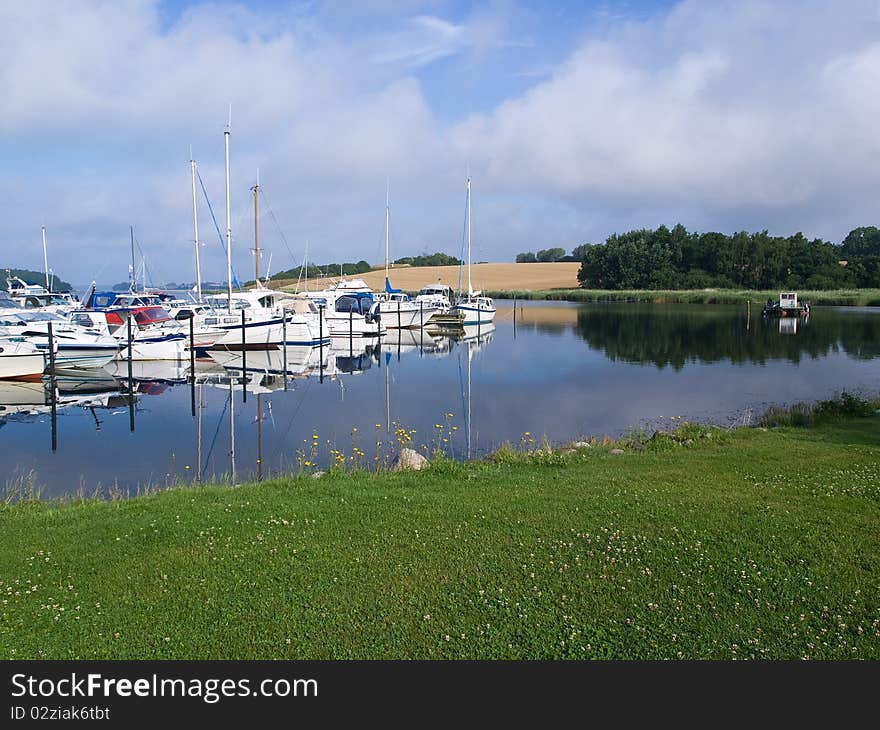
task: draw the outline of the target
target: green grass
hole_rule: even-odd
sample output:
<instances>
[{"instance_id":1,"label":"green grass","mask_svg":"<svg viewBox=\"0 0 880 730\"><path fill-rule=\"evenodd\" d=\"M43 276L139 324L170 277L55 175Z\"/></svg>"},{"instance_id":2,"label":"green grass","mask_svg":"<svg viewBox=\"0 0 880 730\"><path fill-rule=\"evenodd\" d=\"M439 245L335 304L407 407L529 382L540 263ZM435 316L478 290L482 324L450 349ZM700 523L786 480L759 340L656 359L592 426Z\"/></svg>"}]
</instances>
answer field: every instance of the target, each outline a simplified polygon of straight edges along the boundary
<instances>
[{"instance_id":1,"label":"green grass","mask_svg":"<svg viewBox=\"0 0 880 730\"><path fill-rule=\"evenodd\" d=\"M811 428L721 429L686 424L672 434L632 434L615 444L523 451L508 447L481 463L461 464L443 458L422 473L331 473L317 480L306 476L232 488L216 486L175 490L129 500L0 505L0 658L29 658L880 658L880 417L840 417Z\"/></svg>"},{"instance_id":2,"label":"green grass","mask_svg":"<svg viewBox=\"0 0 880 730\"><path fill-rule=\"evenodd\" d=\"M780 291L735 290L606 290L560 289L545 291L520 291L510 290L485 292L489 296L499 299L511 299L515 296L524 300L551 300L585 302L638 302L661 303L724 304L752 303L760 308L768 299L778 300ZM880 289L862 289L856 290L799 291L799 299L820 306L880 306Z\"/></svg>"}]
</instances>

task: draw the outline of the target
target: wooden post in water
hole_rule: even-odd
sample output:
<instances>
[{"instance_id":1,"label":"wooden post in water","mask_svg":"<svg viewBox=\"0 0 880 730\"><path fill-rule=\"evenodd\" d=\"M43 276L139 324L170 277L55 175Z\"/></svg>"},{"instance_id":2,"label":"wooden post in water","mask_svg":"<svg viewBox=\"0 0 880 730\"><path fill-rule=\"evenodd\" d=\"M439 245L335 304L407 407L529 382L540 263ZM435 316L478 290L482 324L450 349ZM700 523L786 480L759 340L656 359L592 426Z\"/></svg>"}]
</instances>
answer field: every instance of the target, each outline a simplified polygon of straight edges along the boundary
<instances>
[{"instance_id":1,"label":"wooden post in water","mask_svg":"<svg viewBox=\"0 0 880 730\"><path fill-rule=\"evenodd\" d=\"M55 342L53 328L53 324L50 320L48 323L48 342L49 354L48 359L49 363L50 385L51 423L51 448L54 453L57 449L57 412L56 389L55 360Z\"/></svg>"},{"instance_id":2,"label":"wooden post in water","mask_svg":"<svg viewBox=\"0 0 880 730\"><path fill-rule=\"evenodd\" d=\"M517 315L516 311L517 303L517 298L516 293L514 293L513 302L513 330L514 340L516 337L516 331Z\"/></svg>"},{"instance_id":3,"label":"wooden post in water","mask_svg":"<svg viewBox=\"0 0 880 730\"><path fill-rule=\"evenodd\" d=\"M132 318L132 313L129 309L127 321L128 355L127 359L128 373L129 409L130 432L134 432L135 428L133 381L133 370L132 361L133 357Z\"/></svg>"},{"instance_id":4,"label":"wooden post in water","mask_svg":"<svg viewBox=\"0 0 880 730\"><path fill-rule=\"evenodd\" d=\"M402 328L401 327L401 303L399 299L397 301L397 313L398 329Z\"/></svg>"},{"instance_id":5,"label":"wooden post in water","mask_svg":"<svg viewBox=\"0 0 880 730\"><path fill-rule=\"evenodd\" d=\"M349 308L349 337L350 357L353 356L353 310Z\"/></svg>"},{"instance_id":6,"label":"wooden post in water","mask_svg":"<svg viewBox=\"0 0 880 730\"><path fill-rule=\"evenodd\" d=\"M323 330L323 324L325 305L321 304L319 307L319 383L323 384L323 349L324 345Z\"/></svg>"},{"instance_id":7,"label":"wooden post in water","mask_svg":"<svg viewBox=\"0 0 880 730\"><path fill-rule=\"evenodd\" d=\"M189 317L189 336L190 358L190 372L191 400L191 413L192 417L196 418L195 373L195 360L194 337L194 314Z\"/></svg>"},{"instance_id":8,"label":"wooden post in water","mask_svg":"<svg viewBox=\"0 0 880 730\"><path fill-rule=\"evenodd\" d=\"M282 349L283 382L283 385L285 392L288 388L288 381L287 372L288 368L287 361L287 353L286 349L287 345L286 322L287 315L285 310L283 318L282 325L283 342Z\"/></svg>"},{"instance_id":9,"label":"wooden post in water","mask_svg":"<svg viewBox=\"0 0 880 730\"><path fill-rule=\"evenodd\" d=\"M247 390L246 386L247 382L247 377L246 342L245 315L244 310L241 311L241 333L242 355L242 381L243 403L247 403Z\"/></svg>"}]
</instances>

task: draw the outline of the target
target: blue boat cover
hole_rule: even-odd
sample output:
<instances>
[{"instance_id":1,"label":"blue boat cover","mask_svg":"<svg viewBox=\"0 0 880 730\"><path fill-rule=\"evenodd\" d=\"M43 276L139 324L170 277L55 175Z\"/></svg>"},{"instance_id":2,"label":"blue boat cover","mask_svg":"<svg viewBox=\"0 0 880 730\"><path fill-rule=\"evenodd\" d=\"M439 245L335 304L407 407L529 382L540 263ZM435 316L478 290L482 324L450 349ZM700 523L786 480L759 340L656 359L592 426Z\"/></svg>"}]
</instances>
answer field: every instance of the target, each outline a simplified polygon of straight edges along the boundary
<instances>
[{"instance_id":1,"label":"blue boat cover","mask_svg":"<svg viewBox=\"0 0 880 730\"><path fill-rule=\"evenodd\" d=\"M388 277L385 277L385 289L386 293L400 293L403 291L400 289L396 289L391 287Z\"/></svg>"}]
</instances>

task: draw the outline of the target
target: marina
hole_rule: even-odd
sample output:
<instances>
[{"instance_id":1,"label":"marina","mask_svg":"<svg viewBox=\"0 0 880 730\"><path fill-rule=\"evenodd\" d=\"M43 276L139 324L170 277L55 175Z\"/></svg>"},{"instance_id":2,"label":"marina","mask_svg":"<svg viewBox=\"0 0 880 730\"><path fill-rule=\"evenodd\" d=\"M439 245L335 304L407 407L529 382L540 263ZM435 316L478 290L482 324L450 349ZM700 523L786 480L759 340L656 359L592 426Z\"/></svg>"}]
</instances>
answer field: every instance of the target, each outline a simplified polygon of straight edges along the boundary
<instances>
[{"instance_id":1,"label":"marina","mask_svg":"<svg viewBox=\"0 0 880 730\"><path fill-rule=\"evenodd\" d=\"M8 491L32 483L47 497L138 492L183 483L243 480L327 468L341 452L348 465L369 469L387 465L402 444L429 454L438 448L458 459L484 456L505 443L532 449L545 438L555 444L581 436L619 436L634 428L658 429L682 419L730 425L753 425L767 406L833 396L842 390L874 392L880 375L880 313L874 308L819 308L794 332L784 325L788 318L761 318L738 306L603 304L517 302L504 301L491 325L468 326L451 335L436 335L428 328L390 329L380 338L332 337L327 344L254 351L219 351L215 357L160 361L115 360L106 368L63 372L31 382L0 381L0 466Z\"/></svg>"}]
</instances>

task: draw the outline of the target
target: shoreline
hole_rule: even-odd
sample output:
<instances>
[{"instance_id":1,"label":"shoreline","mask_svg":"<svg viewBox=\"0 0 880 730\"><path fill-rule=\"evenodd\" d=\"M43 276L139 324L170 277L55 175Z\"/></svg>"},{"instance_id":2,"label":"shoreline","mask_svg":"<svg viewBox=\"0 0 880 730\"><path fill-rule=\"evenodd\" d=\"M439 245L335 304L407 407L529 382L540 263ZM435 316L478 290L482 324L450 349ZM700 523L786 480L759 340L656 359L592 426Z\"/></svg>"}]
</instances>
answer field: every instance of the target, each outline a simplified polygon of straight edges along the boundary
<instances>
[{"instance_id":1,"label":"shoreline","mask_svg":"<svg viewBox=\"0 0 880 730\"><path fill-rule=\"evenodd\" d=\"M665 304L743 304L749 302L756 307L759 315L761 306L769 299L778 300L779 291L739 290L596 290L574 289L544 290L510 290L485 291L486 295L494 299L540 301L562 301L588 303L642 303ZM799 298L813 306L849 306L880 307L880 289L859 290L799 291Z\"/></svg>"},{"instance_id":2,"label":"shoreline","mask_svg":"<svg viewBox=\"0 0 880 730\"><path fill-rule=\"evenodd\" d=\"M466 467L501 461L527 461L531 457L567 455L580 448L626 449L643 452L648 445L655 445L658 438L671 445L680 445L692 435L716 432L721 434L739 429L768 429L782 426L811 427L838 418L880 416L880 394L858 390L844 391L829 400L771 405L752 422L752 415L723 423L693 420L678 417L670 422L671 430L664 429L665 421L640 421L629 426L618 435L581 435L562 441L550 441L545 434L537 437L527 430L518 444L506 441L483 453L468 459L458 459L434 444L433 450L398 440L398 447L385 452L382 464L368 469L363 458L350 465L343 450L332 448L328 463L300 464L296 469L268 474L261 479L247 478L234 484L214 476L204 481L177 481L154 485L146 484L130 489L96 487L89 495L82 486L75 492L45 498L34 471L24 474L0 487L0 508L36 503L58 507L89 502L101 503L138 500L173 491L199 491L207 488L236 489L246 485L256 486L281 480L321 479L329 474L338 475L351 474L369 478L398 473L393 467L396 456L404 449L428 460L421 469L429 469L434 465L454 464ZM405 473L416 473L421 470L402 468Z\"/></svg>"}]
</instances>

